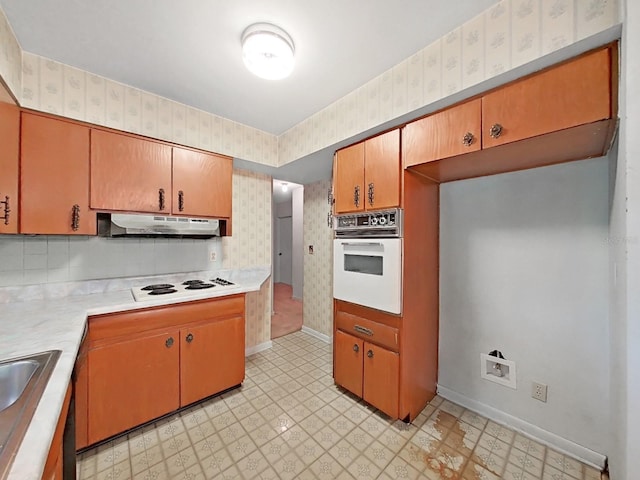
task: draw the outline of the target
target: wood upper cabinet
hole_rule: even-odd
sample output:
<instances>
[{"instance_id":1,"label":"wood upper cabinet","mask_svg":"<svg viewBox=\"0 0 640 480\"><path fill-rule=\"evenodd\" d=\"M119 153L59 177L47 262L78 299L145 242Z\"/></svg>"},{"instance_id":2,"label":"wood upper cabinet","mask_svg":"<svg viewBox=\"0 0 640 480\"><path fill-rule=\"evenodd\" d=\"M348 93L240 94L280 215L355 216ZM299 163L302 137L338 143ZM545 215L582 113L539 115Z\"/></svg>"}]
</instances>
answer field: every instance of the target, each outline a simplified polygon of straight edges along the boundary
<instances>
[{"instance_id":1,"label":"wood upper cabinet","mask_svg":"<svg viewBox=\"0 0 640 480\"><path fill-rule=\"evenodd\" d=\"M334 168L334 187L335 209L335 213L343 213L363 211L364 209L363 187L364 183L364 143L359 143L343 149L336 152Z\"/></svg>"},{"instance_id":2,"label":"wood upper cabinet","mask_svg":"<svg viewBox=\"0 0 640 480\"><path fill-rule=\"evenodd\" d=\"M605 48L502 87L482 97L483 148L496 146L612 117L612 56L612 48Z\"/></svg>"},{"instance_id":3,"label":"wood upper cabinet","mask_svg":"<svg viewBox=\"0 0 640 480\"><path fill-rule=\"evenodd\" d=\"M403 155L405 168L411 166L466 153L480 150L482 145L481 138L481 99L477 99L452 107L408 124L403 128Z\"/></svg>"},{"instance_id":4,"label":"wood upper cabinet","mask_svg":"<svg viewBox=\"0 0 640 480\"><path fill-rule=\"evenodd\" d=\"M398 418L399 392L399 354L385 349L368 342L364 342L364 353L363 360L364 366L363 399L388 415L393 418Z\"/></svg>"},{"instance_id":5,"label":"wood upper cabinet","mask_svg":"<svg viewBox=\"0 0 640 480\"><path fill-rule=\"evenodd\" d=\"M173 147L173 186L172 213L180 215L187 215L203 217L215 217L230 218L232 206L232 158L175 147Z\"/></svg>"},{"instance_id":6,"label":"wood upper cabinet","mask_svg":"<svg viewBox=\"0 0 640 480\"><path fill-rule=\"evenodd\" d=\"M94 443L168 413L178 408L180 397L179 384L176 380L179 374L179 330L164 332L107 345L89 352L88 365L88 444Z\"/></svg>"},{"instance_id":7,"label":"wood upper cabinet","mask_svg":"<svg viewBox=\"0 0 640 480\"><path fill-rule=\"evenodd\" d=\"M19 159L20 117L20 111L18 107L7 103L0 102L0 233L18 233L18 207Z\"/></svg>"},{"instance_id":8,"label":"wood upper cabinet","mask_svg":"<svg viewBox=\"0 0 640 480\"><path fill-rule=\"evenodd\" d=\"M172 162L171 147L164 144L126 135L91 128L91 198L90 203L92 209L103 210L128 211L170 214L172 210Z\"/></svg>"},{"instance_id":9,"label":"wood upper cabinet","mask_svg":"<svg viewBox=\"0 0 640 480\"><path fill-rule=\"evenodd\" d=\"M20 233L31 234L71 234L96 235L96 213L89 210L89 127L49 117L23 112L22 117L20 185L21 192L20 213Z\"/></svg>"},{"instance_id":10,"label":"wood upper cabinet","mask_svg":"<svg viewBox=\"0 0 640 480\"><path fill-rule=\"evenodd\" d=\"M334 339L334 378L335 382L356 395L362 397L363 387L363 341L358 338L337 329Z\"/></svg>"},{"instance_id":11,"label":"wood upper cabinet","mask_svg":"<svg viewBox=\"0 0 640 480\"><path fill-rule=\"evenodd\" d=\"M400 132L396 129L338 151L336 155L334 167L334 181L335 213L345 213L392 208L400 205Z\"/></svg>"},{"instance_id":12,"label":"wood upper cabinet","mask_svg":"<svg viewBox=\"0 0 640 480\"><path fill-rule=\"evenodd\" d=\"M244 317L237 317L204 324L181 330L181 351L180 374L181 406L185 406L202 399L216 392L220 392L234 386L241 384L245 375L245 354L244 350L245 340Z\"/></svg>"}]
</instances>

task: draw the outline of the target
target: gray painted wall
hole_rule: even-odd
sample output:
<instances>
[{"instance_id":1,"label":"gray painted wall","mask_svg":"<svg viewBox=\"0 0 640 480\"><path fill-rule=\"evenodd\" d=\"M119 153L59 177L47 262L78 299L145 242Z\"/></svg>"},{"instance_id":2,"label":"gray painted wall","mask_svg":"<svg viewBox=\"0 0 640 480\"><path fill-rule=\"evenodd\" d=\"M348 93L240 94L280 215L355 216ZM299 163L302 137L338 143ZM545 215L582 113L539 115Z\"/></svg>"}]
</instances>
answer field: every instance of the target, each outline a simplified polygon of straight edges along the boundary
<instances>
[{"instance_id":1,"label":"gray painted wall","mask_svg":"<svg viewBox=\"0 0 640 480\"><path fill-rule=\"evenodd\" d=\"M441 185L441 241L440 268L441 296L439 384L470 399L487 405L602 454L610 452L609 393L608 244L608 159L596 159ZM480 379L480 354L497 348L517 365L517 391ZM530 397L533 380L549 385L548 402L542 403Z\"/></svg>"}]
</instances>

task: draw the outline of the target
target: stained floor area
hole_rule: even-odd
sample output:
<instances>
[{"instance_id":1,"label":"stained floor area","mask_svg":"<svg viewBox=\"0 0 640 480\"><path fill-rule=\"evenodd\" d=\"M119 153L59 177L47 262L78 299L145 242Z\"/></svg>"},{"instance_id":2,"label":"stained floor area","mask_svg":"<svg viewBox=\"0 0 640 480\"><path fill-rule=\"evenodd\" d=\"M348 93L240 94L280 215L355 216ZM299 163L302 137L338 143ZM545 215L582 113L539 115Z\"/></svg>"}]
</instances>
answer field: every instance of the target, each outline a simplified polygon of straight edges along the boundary
<instances>
[{"instance_id":1,"label":"stained floor area","mask_svg":"<svg viewBox=\"0 0 640 480\"><path fill-rule=\"evenodd\" d=\"M437 396L410 425L389 419L333 384L331 346L304 333L298 332L274 340L274 348L249 357L246 366L246 379L242 387L79 455L78 478L82 480L165 479L417 479L477 480L496 479L521 480L600 480L599 472L474 413Z\"/></svg>"}]
</instances>

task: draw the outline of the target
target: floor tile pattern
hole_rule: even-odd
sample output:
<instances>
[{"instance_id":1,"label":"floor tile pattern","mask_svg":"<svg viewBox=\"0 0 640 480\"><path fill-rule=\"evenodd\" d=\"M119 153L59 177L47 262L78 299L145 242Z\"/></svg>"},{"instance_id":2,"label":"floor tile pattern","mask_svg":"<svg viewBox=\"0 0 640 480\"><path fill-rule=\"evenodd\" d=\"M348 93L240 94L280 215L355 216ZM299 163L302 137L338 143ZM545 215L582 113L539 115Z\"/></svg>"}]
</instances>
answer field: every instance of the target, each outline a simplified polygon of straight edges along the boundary
<instances>
[{"instance_id":1,"label":"floor tile pattern","mask_svg":"<svg viewBox=\"0 0 640 480\"><path fill-rule=\"evenodd\" d=\"M303 322L303 304L301 300L293 299L293 290L292 286L284 283L273 283L274 298L273 305L274 312L271 318L271 340L301 330Z\"/></svg>"},{"instance_id":2,"label":"floor tile pattern","mask_svg":"<svg viewBox=\"0 0 640 480\"><path fill-rule=\"evenodd\" d=\"M270 480L275 479L357 479L536 480L600 480L600 473L592 468L437 396L410 425L390 419L332 383L332 347L302 332L297 332L274 340L274 348L247 358L246 379L242 387L123 436L79 455L78 476L79 480L250 479Z\"/></svg>"}]
</instances>

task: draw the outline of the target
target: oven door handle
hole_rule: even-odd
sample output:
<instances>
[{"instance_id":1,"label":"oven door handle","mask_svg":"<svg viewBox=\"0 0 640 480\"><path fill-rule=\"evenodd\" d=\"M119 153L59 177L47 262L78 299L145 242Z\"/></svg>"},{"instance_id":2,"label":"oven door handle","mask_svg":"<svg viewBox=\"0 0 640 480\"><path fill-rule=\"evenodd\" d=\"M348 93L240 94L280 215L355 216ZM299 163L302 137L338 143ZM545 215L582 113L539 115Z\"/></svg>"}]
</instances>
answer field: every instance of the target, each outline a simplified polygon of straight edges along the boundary
<instances>
[{"instance_id":1,"label":"oven door handle","mask_svg":"<svg viewBox=\"0 0 640 480\"><path fill-rule=\"evenodd\" d=\"M346 246L382 246L382 242L341 242L341 245Z\"/></svg>"}]
</instances>

